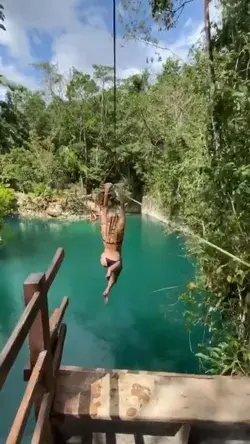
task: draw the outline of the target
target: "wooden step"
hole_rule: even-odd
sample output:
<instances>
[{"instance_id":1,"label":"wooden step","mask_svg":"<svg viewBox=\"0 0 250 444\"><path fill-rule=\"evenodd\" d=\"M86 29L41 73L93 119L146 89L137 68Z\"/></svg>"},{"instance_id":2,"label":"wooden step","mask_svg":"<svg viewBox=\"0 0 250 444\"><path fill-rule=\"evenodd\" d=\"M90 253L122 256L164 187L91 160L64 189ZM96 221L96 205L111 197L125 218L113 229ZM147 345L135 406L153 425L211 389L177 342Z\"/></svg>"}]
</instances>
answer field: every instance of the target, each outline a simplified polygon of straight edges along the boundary
<instances>
[{"instance_id":1,"label":"wooden step","mask_svg":"<svg viewBox=\"0 0 250 444\"><path fill-rule=\"evenodd\" d=\"M96 369L85 370L74 367L59 373L53 409L53 415L58 417L63 416L101 421L157 423L195 424L200 422L209 423L232 424L250 424L250 383L248 377L228 377L224 376L208 377L191 377L182 375L178 376L167 373L131 372L127 371Z\"/></svg>"}]
</instances>

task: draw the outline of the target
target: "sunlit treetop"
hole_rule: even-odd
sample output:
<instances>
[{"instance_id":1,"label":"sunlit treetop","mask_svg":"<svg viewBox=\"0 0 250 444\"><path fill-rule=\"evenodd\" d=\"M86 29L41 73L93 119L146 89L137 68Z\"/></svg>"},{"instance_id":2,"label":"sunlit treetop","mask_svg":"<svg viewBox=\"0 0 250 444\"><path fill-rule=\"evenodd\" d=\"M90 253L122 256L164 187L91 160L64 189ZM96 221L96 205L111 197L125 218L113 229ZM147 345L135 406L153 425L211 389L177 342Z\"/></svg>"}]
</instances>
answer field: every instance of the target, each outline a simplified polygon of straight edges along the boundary
<instances>
[{"instance_id":1,"label":"sunlit treetop","mask_svg":"<svg viewBox=\"0 0 250 444\"><path fill-rule=\"evenodd\" d=\"M168 29L174 26L182 12L186 4L190 3L194 0L149 0L152 14L152 18L156 20L161 23L161 25Z\"/></svg>"},{"instance_id":2,"label":"sunlit treetop","mask_svg":"<svg viewBox=\"0 0 250 444\"><path fill-rule=\"evenodd\" d=\"M125 26L127 35L130 37L138 37L138 34L148 40L152 40L152 27L155 22L159 25L159 30L173 28L176 24L186 4L193 2L193 0L122 0L122 11L120 11L120 20Z\"/></svg>"}]
</instances>

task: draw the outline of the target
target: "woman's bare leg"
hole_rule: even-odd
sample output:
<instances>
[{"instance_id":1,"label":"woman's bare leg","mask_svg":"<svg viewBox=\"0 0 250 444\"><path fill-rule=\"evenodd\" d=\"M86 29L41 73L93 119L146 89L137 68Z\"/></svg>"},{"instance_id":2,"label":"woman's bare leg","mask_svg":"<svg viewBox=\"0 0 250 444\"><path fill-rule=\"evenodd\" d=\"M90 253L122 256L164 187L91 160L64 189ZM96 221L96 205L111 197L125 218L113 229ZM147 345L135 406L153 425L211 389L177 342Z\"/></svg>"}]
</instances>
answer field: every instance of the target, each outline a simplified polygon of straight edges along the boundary
<instances>
[{"instance_id":1,"label":"woman's bare leg","mask_svg":"<svg viewBox=\"0 0 250 444\"><path fill-rule=\"evenodd\" d=\"M113 185L111 184L113 183L106 183L104 186L104 194L103 207L107 207L108 205L108 196L109 192Z\"/></svg>"},{"instance_id":2,"label":"woman's bare leg","mask_svg":"<svg viewBox=\"0 0 250 444\"><path fill-rule=\"evenodd\" d=\"M104 301L106 305L108 303L108 299L111 288L114 286L116 281L113 273L111 273L110 280L109 278L108 284L104 292L103 293Z\"/></svg>"}]
</instances>

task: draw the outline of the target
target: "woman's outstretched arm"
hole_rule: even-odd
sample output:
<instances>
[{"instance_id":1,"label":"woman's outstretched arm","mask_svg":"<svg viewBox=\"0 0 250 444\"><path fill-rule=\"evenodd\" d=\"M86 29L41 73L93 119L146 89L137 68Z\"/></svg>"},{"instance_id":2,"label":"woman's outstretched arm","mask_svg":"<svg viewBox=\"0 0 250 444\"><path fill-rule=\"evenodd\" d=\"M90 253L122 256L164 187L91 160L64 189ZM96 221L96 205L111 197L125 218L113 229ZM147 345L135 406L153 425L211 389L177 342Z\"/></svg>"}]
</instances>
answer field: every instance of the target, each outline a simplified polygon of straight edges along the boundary
<instances>
[{"instance_id":1,"label":"woman's outstretched arm","mask_svg":"<svg viewBox=\"0 0 250 444\"><path fill-rule=\"evenodd\" d=\"M108 196L111 186L112 188L112 183L106 183L104 186L104 193L103 206L105 209L108 205Z\"/></svg>"}]
</instances>

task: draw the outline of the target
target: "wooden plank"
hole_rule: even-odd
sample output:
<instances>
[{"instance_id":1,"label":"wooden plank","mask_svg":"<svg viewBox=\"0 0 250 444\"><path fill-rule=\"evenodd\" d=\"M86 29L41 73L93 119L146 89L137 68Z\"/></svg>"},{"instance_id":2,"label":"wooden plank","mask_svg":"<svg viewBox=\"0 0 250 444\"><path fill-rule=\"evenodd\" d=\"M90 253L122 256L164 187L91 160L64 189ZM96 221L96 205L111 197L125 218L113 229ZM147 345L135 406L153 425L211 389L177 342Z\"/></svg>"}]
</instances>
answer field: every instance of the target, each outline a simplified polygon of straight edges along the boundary
<instances>
[{"instance_id":1,"label":"wooden plank","mask_svg":"<svg viewBox=\"0 0 250 444\"><path fill-rule=\"evenodd\" d=\"M74 372L69 376L59 375L57 379L57 387L53 410L53 415L67 415L103 421L111 420L149 422L163 422L185 424L191 424L199 422L227 424L250 424L250 379L245 377L241 378L234 378L223 376L219 376L211 378L198 378L161 376L152 373L148 374L122 373L118 371L104 374L97 370L96 374L85 372Z\"/></svg>"},{"instance_id":2,"label":"wooden plank","mask_svg":"<svg viewBox=\"0 0 250 444\"><path fill-rule=\"evenodd\" d=\"M188 374L184 373L164 372L158 372L143 370L112 369L108 368L93 368L83 367L68 365L61 365L59 371L59 376L68 376L75 373L84 372L96 374L97 371L100 376L108 373L113 374L124 374L126 373L142 375L149 374L160 376L165 376L186 378L205 379L214 379L214 376L210 375L202 374ZM233 376L234 379L241 379L243 376Z\"/></svg>"},{"instance_id":3,"label":"wooden plank","mask_svg":"<svg viewBox=\"0 0 250 444\"><path fill-rule=\"evenodd\" d=\"M46 435L47 431L47 426L49 422L49 419L55 391L55 385L50 393L46 393L43 397L40 408L35 429L32 440L32 444L42 444ZM53 363L53 373L56 380L58 369L60 366L63 350L67 329L66 325L62 323L60 330L57 344L54 356Z\"/></svg>"},{"instance_id":4,"label":"wooden plank","mask_svg":"<svg viewBox=\"0 0 250 444\"><path fill-rule=\"evenodd\" d=\"M69 299L66 297L64 297L60 306L60 308L56 309L50 319L50 335L52 346L57 336L58 331L64 316L66 309L67 308L69 303Z\"/></svg>"},{"instance_id":5,"label":"wooden plank","mask_svg":"<svg viewBox=\"0 0 250 444\"><path fill-rule=\"evenodd\" d=\"M35 430L32 439L31 444L41 444L48 443L48 434L49 436L49 442L52 442L50 429L48 432L48 423L50 414L51 404L50 397L51 399L51 394L49 393L45 393L42 400L37 421Z\"/></svg>"},{"instance_id":6,"label":"wooden plank","mask_svg":"<svg viewBox=\"0 0 250 444\"><path fill-rule=\"evenodd\" d=\"M55 325L56 325L59 314L60 309L58 308L56 308L53 312L49 320L50 328L50 335L54 329Z\"/></svg>"},{"instance_id":7,"label":"wooden plank","mask_svg":"<svg viewBox=\"0 0 250 444\"><path fill-rule=\"evenodd\" d=\"M42 293L41 310L42 332L43 337L43 341L44 349L48 351L48 355L47 364L44 372L43 385L47 391L51 392L54 388L54 384L55 384L53 376L52 358L52 354L50 336L49 315L47 293Z\"/></svg>"},{"instance_id":8,"label":"wooden plank","mask_svg":"<svg viewBox=\"0 0 250 444\"><path fill-rule=\"evenodd\" d=\"M46 284L45 284L47 292L48 291L56 276L58 271L59 270L62 263L65 255L64 253L64 249L62 248L58 248L52 260L52 262L47 271L45 277Z\"/></svg>"},{"instance_id":9,"label":"wooden plank","mask_svg":"<svg viewBox=\"0 0 250 444\"><path fill-rule=\"evenodd\" d=\"M57 338L57 334L67 307L69 303L69 299L66 297L64 297L60 306L60 308L55 309L49 321L50 325L50 335L51 347L52 349ZM31 373L31 369L27 366L23 369L23 373L24 381L28 381L30 377Z\"/></svg>"},{"instance_id":10,"label":"wooden plank","mask_svg":"<svg viewBox=\"0 0 250 444\"><path fill-rule=\"evenodd\" d=\"M67 328L66 324L62 324L60 330L57 344L54 356L53 363L53 372L54 376L57 376L59 367L61 362L64 344L67 331Z\"/></svg>"},{"instance_id":11,"label":"wooden plank","mask_svg":"<svg viewBox=\"0 0 250 444\"><path fill-rule=\"evenodd\" d=\"M31 369L33 368L36 362L41 351L45 350L47 345L44 342L43 328L42 319L42 315L39 311L30 331L29 338L30 362ZM25 305L29 304L32 299L35 291L40 291L41 295L41 306L42 304L42 299L44 299L44 292L43 288L45 281L45 273L33 273L28 276L24 283L24 295Z\"/></svg>"},{"instance_id":12,"label":"wooden plank","mask_svg":"<svg viewBox=\"0 0 250 444\"><path fill-rule=\"evenodd\" d=\"M91 373L96 373L98 371L101 376L101 374L112 373L110 374L116 373L123 374L123 373L144 374L151 374L159 376L164 376L185 378L206 379L214 379L214 376L210 375L202 374L188 374L184 373L164 372L159 372L140 370L135 370L131 371L131 370L122 369L116 370L118 369L102 368L93 368L83 367L68 365L61 365L59 371L59 376L68 376L74 373L84 372ZM24 380L28 382L31 372L31 370L27 367L25 367L23 373ZM241 379L243 376L233 376L232 379ZM58 310L60 309L55 309Z\"/></svg>"},{"instance_id":13,"label":"wooden plank","mask_svg":"<svg viewBox=\"0 0 250 444\"><path fill-rule=\"evenodd\" d=\"M47 294L42 294L41 309L42 332L44 349L49 350L47 351L51 352L50 330L49 321L49 316L48 305Z\"/></svg>"},{"instance_id":14,"label":"wooden plank","mask_svg":"<svg viewBox=\"0 0 250 444\"><path fill-rule=\"evenodd\" d=\"M48 311L47 292L56 276L64 257L64 252L63 248L58 248L50 265L46 273L34 273L29 276L24 283L24 292L25 306L31 300L35 291L40 290L43 296L43 305L42 312L38 314L30 333L29 339L30 355L30 364L31 368L34 366L39 354L42 350L49 349L50 345L50 337L49 320Z\"/></svg>"},{"instance_id":15,"label":"wooden plank","mask_svg":"<svg viewBox=\"0 0 250 444\"><path fill-rule=\"evenodd\" d=\"M51 349L50 340L49 319L47 295L47 291L45 287L45 273L33 273L24 281L24 294L25 304L32 300L34 291L39 290L40 293L41 303L40 307L41 309L38 313L29 333L30 367L33 368L37 360L40 353L44 350L48 351L47 365L45 371L44 378L40 385L40 390L37 390L37 395L34 403L35 407L35 414L37 418L39 410L44 386L46 387L47 391L51 390L53 383Z\"/></svg>"},{"instance_id":16,"label":"wooden plank","mask_svg":"<svg viewBox=\"0 0 250 444\"><path fill-rule=\"evenodd\" d=\"M39 381L41 379L42 373L45 367L48 355L46 351L45 351L40 354L32 372L31 378L28 383L22 400L17 413L14 421L7 439L7 444L16 444L20 443L22 438L28 417L32 407L36 388Z\"/></svg>"},{"instance_id":17,"label":"wooden plank","mask_svg":"<svg viewBox=\"0 0 250 444\"><path fill-rule=\"evenodd\" d=\"M0 356L0 389L1 389L15 360L25 340L30 328L33 323L41 304L41 297L40 292L36 292L33 296L32 300L28 304L25 309L17 324L5 346Z\"/></svg>"}]
</instances>

